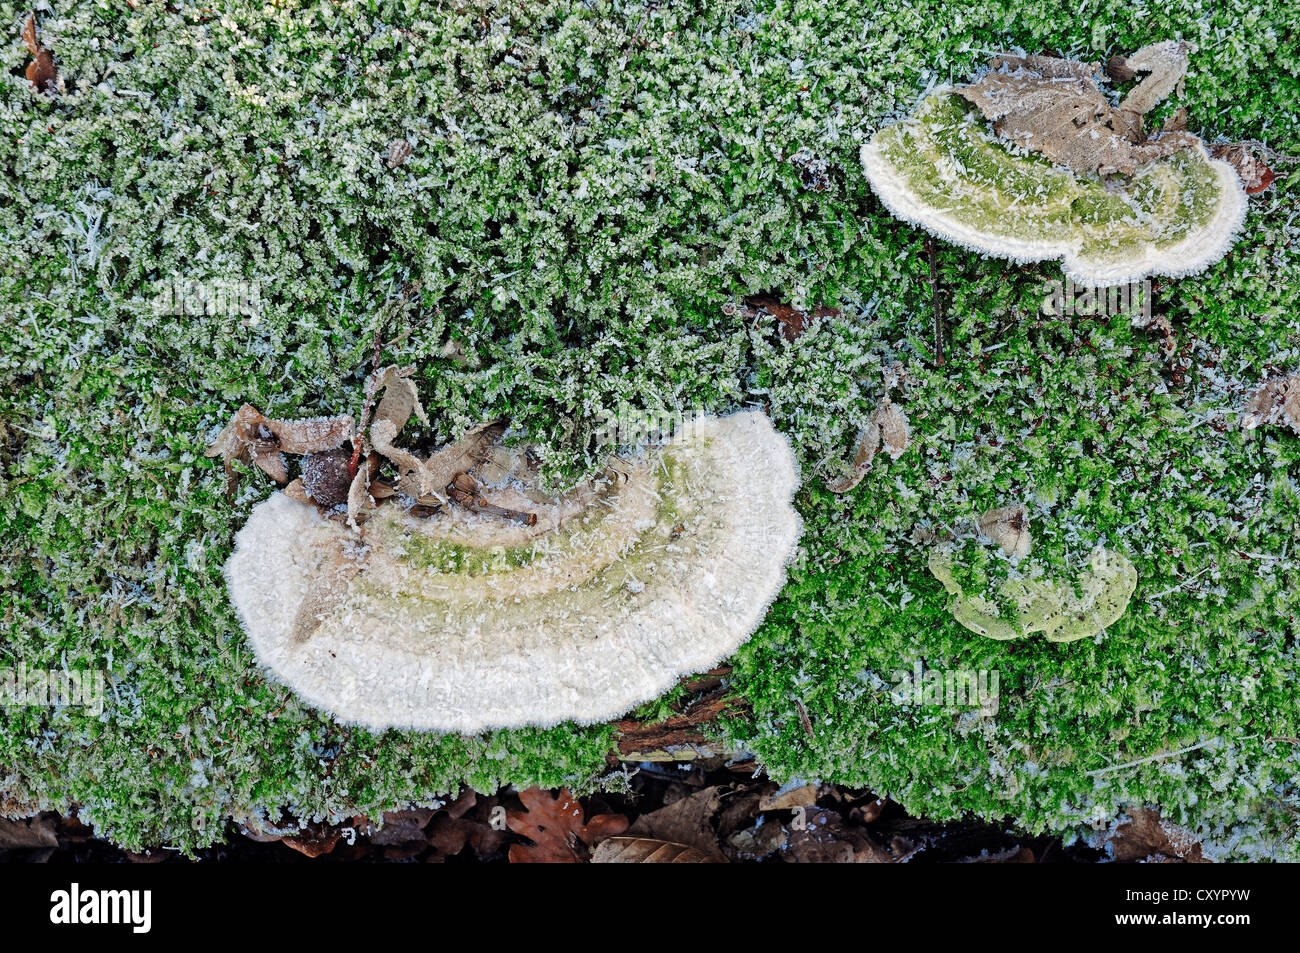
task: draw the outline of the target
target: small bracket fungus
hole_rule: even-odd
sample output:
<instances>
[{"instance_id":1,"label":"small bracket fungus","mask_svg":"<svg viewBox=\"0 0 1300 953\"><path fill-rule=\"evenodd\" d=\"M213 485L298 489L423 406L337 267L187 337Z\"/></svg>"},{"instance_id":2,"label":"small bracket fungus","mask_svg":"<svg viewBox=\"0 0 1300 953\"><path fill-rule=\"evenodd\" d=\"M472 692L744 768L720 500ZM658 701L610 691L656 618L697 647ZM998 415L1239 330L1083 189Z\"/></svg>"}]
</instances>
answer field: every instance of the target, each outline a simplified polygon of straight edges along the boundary
<instances>
[{"instance_id":1,"label":"small bracket fungus","mask_svg":"<svg viewBox=\"0 0 1300 953\"><path fill-rule=\"evenodd\" d=\"M604 473L560 497L547 497L521 481L528 464L499 447L478 448L472 468L447 484L455 503L424 519L392 501L373 510L360 533L281 492L255 508L225 569L231 595L259 660L309 703L376 730L394 727L459 732L612 718L670 688L683 675L709 668L749 638L781 587L802 526L791 502L798 480L793 450L764 414L750 411L699 420L673 438L635 458L615 459ZM402 477L418 490L418 469ZM533 519L499 518L525 509Z\"/></svg>"},{"instance_id":2,"label":"small bracket fungus","mask_svg":"<svg viewBox=\"0 0 1300 953\"><path fill-rule=\"evenodd\" d=\"M928 562L929 570L943 585L950 597L949 610L960 624L977 634L1000 640L1021 638L1040 631L1051 642L1069 642L1096 635L1122 616L1136 587L1137 573L1131 561L1121 553L1099 547L1092 554L1085 569L1076 582L1031 578L1010 578L998 584L993 598L980 594L966 594L954 575L951 553L943 549L932 553Z\"/></svg>"},{"instance_id":3,"label":"small bracket fungus","mask_svg":"<svg viewBox=\"0 0 1300 953\"><path fill-rule=\"evenodd\" d=\"M1176 87L1186 69L1187 46L1170 42L1148 46L1126 61L1133 73L1150 73L1118 106L1112 106L1093 78L1098 65L1042 56L993 58L991 70L971 85L941 87L927 96L910 119L884 127L861 151L862 164L873 189L891 213L953 243L987 254L1026 263L1061 258L1067 276L1091 287L1122 284L1154 274L1182 276L1203 270L1227 253L1244 218L1247 194L1233 165L1211 157L1198 136L1172 128L1145 135L1142 115Z\"/></svg>"}]
</instances>

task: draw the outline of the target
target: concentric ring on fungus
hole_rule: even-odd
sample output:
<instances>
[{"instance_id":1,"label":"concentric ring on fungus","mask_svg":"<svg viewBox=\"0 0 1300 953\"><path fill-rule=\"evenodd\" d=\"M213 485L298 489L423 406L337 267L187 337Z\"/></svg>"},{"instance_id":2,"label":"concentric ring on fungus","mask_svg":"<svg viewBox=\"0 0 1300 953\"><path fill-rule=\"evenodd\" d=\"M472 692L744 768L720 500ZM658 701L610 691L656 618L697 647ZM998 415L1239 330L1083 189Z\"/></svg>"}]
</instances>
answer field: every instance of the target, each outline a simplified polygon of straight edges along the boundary
<instances>
[{"instance_id":1,"label":"concentric ring on fungus","mask_svg":"<svg viewBox=\"0 0 1300 953\"><path fill-rule=\"evenodd\" d=\"M541 506L517 482L484 489L491 502L537 513L537 525L525 526L451 507L432 517L416 519L399 506L380 507L360 535L279 492L254 509L225 568L231 596L260 662L305 700L343 720L378 730L394 727L455 732L611 719L671 688L682 676L707 669L731 653L756 629L779 590L802 528L791 501L799 479L790 444L760 412L697 419L671 440L635 458L617 458L599 478Z\"/></svg>"}]
</instances>

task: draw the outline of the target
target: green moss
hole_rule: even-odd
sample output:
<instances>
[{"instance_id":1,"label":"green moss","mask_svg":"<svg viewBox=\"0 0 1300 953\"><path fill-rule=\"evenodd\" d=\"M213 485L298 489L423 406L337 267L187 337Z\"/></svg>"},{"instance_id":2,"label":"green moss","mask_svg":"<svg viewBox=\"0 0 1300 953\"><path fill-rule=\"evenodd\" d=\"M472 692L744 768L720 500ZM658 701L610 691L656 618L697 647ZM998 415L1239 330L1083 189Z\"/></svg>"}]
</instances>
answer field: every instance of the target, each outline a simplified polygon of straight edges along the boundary
<instances>
[{"instance_id":1,"label":"green moss","mask_svg":"<svg viewBox=\"0 0 1300 953\"><path fill-rule=\"evenodd\" d=\"M0 80L0 532L0 665L105 669L111 684L106 713L0 708L0 789L55 807L77 803L98 832L133 848L166 842L189 850L225 837L225 817L260 808L339 820L471 784L598 784L611 732L570 726L469 738L345 729L303 705L256 666L230 608L221 572L235 532L270 487L253 473L228 502L221 470L201 449L243 400L279 417L359 411L379 306L408 282L422 281L420 305L384 329L385 361L417 364L433 427L410 439L447 440L500 413L542 446L546 472L562 484L604 457L596 436L609 409L764 407L796 444L805 476L803 553L766 624L736 658L733 686L753 713L727 722L730 741L756 752L774 775L862 784L936 819L971 813L1036 829L1080 830L1139 800L1202 832L1233 830L1240 853L1300 857L1294 836L1300 749L1272 738L1300 737L1296 502L1300 440L1281 428L1244 435L1230 426L1249 386L1300 359L1298 176L1256 202L1231 256L1191 280L1158 283L1157 308L1175 327L1176 357L1123 316L1044 317L1041 287L1059 268L1015 266L937 243L935 261L949 325L946 365L934 365L925 237L882 210L859 170L861 142L913 107L935 77L966 78L993 49L1128 52L1153 39L1151 16L1118 0L965 4L810 2L627 5L538 2L493 12L349 0L242 8L216 20L195 5L62 3L40 25L73 94L39 99L24 86L22 45L7 43ZM1129 553L1140 580L1128 609L1100 643L979 639L953 618L920 539L1014 498L1030 504L1043 573L1062 580L1098 544ZM1198 43L1182 104L1207 140L1266 137L1281 153L1300 154L1300 7L1173 0L1160 6L1160 34ZM890 705L888 675L921 658L931 667L999 670L1003 704L976 729L947 712ZM823 489L880 399L881 367L902 362L913 445L842 498ZM261 314L160 314L152 305L172 278L258 284ZM761 291L843 309L792 342L723 305ZM803 146L830 163L830 188L809 190L788 157ZM400 135L415 145L405 165L385 167L386 144ZM1202 743L1188 754L1114 767Z\"/></svg>"}]
</instances>

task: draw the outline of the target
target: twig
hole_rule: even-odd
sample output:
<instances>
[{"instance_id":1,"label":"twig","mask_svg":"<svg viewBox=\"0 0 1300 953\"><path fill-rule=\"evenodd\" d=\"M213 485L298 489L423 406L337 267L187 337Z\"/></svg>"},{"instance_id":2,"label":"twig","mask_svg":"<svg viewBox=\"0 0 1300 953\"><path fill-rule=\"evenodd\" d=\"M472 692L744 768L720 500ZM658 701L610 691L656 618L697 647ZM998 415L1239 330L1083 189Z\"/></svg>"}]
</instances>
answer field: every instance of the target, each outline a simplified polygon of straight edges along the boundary
<instances>
[{"instance_id":1,"label":"twig","mask_svg":"<svg viewBox=\"0 0 1300 953\"><path fill-rule=\"evenodd\" d=\"M813 743L817 741L810 718L804 705L801 700L796 698L795 703L803 729Z\"/></svg>"},{"instance_id":2,"label":"twig","mask_svg":"<svg viewBox=\"0 0 1300 953\"><path fill-rule=\"evenodd\" d=\"M1094 777L1116 770L1179 756L1205 747L1211 743L1212 739L1173 751L1164 752L1127 762L1111 765L1091 771L1085 772L1085 776Z\"/></svg>"},{"instance_id":3,"label":"twig","mask_svg":"<svg viewBox=\"0 0 1300 953\"><path fill-rule=\"evenodd\" d=\"M381 348L381 332L383 323L382 318L377 322L374 332L373 345L372 372L369 379L358 426L356 439L353 454L349 464L349 478L355 478L359 470L361 452L363 444L362 435L368 425L368 418L372 407L378 380Z\"/></svg>"},{"instance_id":4,"label":"twig","mask_svg":"<svg viewBox=\"0 0 1300 953\"><path fill-rule=\"evenodd\" d=\"M925 240L925 248L928 258L935 341L936 366L943 366L946 362L945 357L944 334L945 328L938 283L938 274L933 239L928 236Z\"/></svg>"},{"instance_id":5,"label":"twig","mask_svg":"<svg viewBox=\"0 0 1300 953\"><path fill-rule=\"evenodd\" d=\"M537 521L537 514L515 510L490 503L480 494L477 482L466 473L460 473L447 488L447 494L455 502L474 512L508 519L529 526L535 525Z\"/></svg>"}]
</instances>

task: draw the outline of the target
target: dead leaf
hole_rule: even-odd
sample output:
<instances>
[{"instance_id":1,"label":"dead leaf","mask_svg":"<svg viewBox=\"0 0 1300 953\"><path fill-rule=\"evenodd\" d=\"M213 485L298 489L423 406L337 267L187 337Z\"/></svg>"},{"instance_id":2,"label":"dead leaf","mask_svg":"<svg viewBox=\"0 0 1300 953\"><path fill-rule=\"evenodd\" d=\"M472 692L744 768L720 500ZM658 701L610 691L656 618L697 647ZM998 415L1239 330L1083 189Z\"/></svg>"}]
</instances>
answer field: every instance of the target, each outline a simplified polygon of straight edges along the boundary
<instances>
[{"instance_id":1,"label":"dead leaf","mask_svg":"<svg viewBox=\"0 0 1300 953\"><path fill-rule=\"evenodd\" d=\"M1033 542L1029 529L1029 519L1025 508L1019 503L990 510L982 515L978 521L979 531L987 538L998 545L1007 557L1023 558L1029 554Z\"/></svg>"},{"instance_id":2,"label":"dead leaf","mask_svg":"<svg viewBox=\"0 0 1300 953\"><path fill-rule=\"evenodd\" d=\"M584 808L564 787L554 796L539 787L518 792L526 811L507 811L507 824L510 830L529 839L533 844L511 844L509 851L510 863L575 863L585 861L588 848L609 837L623 833L628 827L627 818L622 815L598 815L584 822Z\"/></svg>"},{"instance_id":3,"label":"dead leaf","mask_svg":"<svg viewBox=\"0 0 1300 953\"><path fill-rule=\"evenodd\" d=\"M859 433L855 447L855 457L849 473L842 477L827 482L827 487L834 493L841 494L854 489L862 480L870 469L878 451L883 447L891 460L896 460L904 453L910 442L910 427L908 419L900 407L892 402L886 393L864 427Z\"/></svg>"},{"instance_id":4,"label":"dead leaf","mask_svg":"<svg viewBox=\"0 0 1300 953\"><path fill-rule=\"evenodd\" d=\"M391 419L379 418L370 427L370 440L375 451L387 458L396 466L400 477L414 476L418 491L409 495L417 498L432 494L440 498L445 486L434 489L429 480L431 475L426 471L422 461L415 455L392 444L399 430Z\"/></svg>"},{"instance_id":5,"label":"dead leaf","mask_svg":"<svg viewBox=\"0 0 1300 953\"><path fill-rule=\"evenodd\" d=\"M251 461L280 484L287 483L288 475L282 453L309 454L335 449L352 437L352 417L322 418L286 421L268 419L250 404L243 404L204 453L208 457L221 456L227 475L229 493L239 478L232 463Z\"/></svg>"},{"instance_id":6,"label":"dead leaf","mask_svg":"<svg viewBox=\"0 0 1300 953\"><path fill-rule=\"evenodd\" d=\"M26 78L38 92L58 92L57 70L50 50L44 48L37 39L35 12L28 14L22 29L22 39L33 60L26 68L25 73Z\"/></svg>"},{"instance_id":7,"label":"dead leaf","mask_svg":"<svg viewBox=\"0 0 1300 953\"><path fill-rule=\"evenodd\" d=\"M392 365L384 368L379 374L376 386L383 390L383 396L375 412L375 420L390 420L394 424L395 432L400 432L406 425L413 413L423 423L428 427L429 419L420 401L417 387L411 377L415 369L409 366L402 368Z\"/></svg>"},{"instance_id":8,"label":"dead leaf","mask_svg":"<svg viewBox=\"0 0 1300 953\"><path fill-rule=\"evenodd\" d=\"M359 530L359 521L372 501L367 490L374 479L377 455L363 452L361 462L349 488L347 500L347 524L355 530Z\"/></svg>"},{"instance_id":9,"label":"dead leaf","mask_svg":"<svg viewBox=\"0 0 1300 953\"><path fill-rule=\"evenodd\" d=\"M55 828L55 816L45 814L27 818L15 819L0 818L0 850L33 850L57 848L59 843Z\"/></svg>"},{"instance_id":10,"label":"dead leaf","mask_svg":"<svg viewBox=\"0 0 1300 953\"><path fill-rule=\"evenodd\" d=\"M399 138L390 142L386 154L385 164L388 168L392 169L405 163L412 153L412 146L407 140Z\"/></svg>"},{"instance_id":11,"label":"dead leaf","mask_svg":"<svg viewBox=\"0 0 1300 953\"><path fill-rule=\"evenodd\" d=\"M720 857L716 831L713 826L713 818L719 807L721 790L714 786L693 793L637 818L627 832L631 836L685 845L707 856Z\"/></svg>"},{"instance_id":12,"label":"dead leaf","mask_svg":"<svg viewBox=\"0 0 1300 953\"><path fill-rule=\"evenodd\" d=\"M782 337L788 342L794 342L806 331L814 319L819 319L840 316L841 310L824 306L816 306L810 314L797 309L773 295L751 295L743 299L744 307L740 312L746 317L753 319L764 317L775 318Z\"/></svg>"},{"instance_id":13,"label":"dead leaf","mask_svg":"<svg viewBox=\"0 0 1300 953\"><path fill-rule=\"evenodd\" d=\"M1109 842L1115 862L1162 862L1211 863L1203 856L1201 845L1188 832L1163 820L1158 811L1150 808L1142 808L1129 811L1131 820L1117 827Z\"/></svg>"},{"instance_id":14,"label":"dead leaf","mask_svg":"<svg viewBox=\"0 0 1300 953\"><path fill-rule=\"evenodd\" d=\"M902 410L887 399L876 412L874 419L879 429L883 448L890 457L895 460L906 450L910 440L910 432L908 419Z\"/></svg>"},{"instance_id":15,"label":"dead leaf","mask_svg":"<svg viewBox=\"0 0 1300 953\"><path fill-rule=\"evenodd\" d=\"M591 863L726 863L725 859L709 855L686 845L648 838L628 837L612 837L602 842L595 850L591 858Z\"/></svg>"},{"instance_id":16,"label":"dead leaf","mask_svg":"<svg viewBox=\"0 0 1300 953\"><path fill-rule=\"evenodd\" d=\"M1257 156L1248 143L1221 143L1210 146L1211 157L1225 161L1238 173L1247 194L1257 194L1268 189L1277 179L1276 173Z\"/></svg>"},{"instance_id":17,"label":"dead leaf","mask_svg":"<svg viewBox=\"0 0 1300 953\"><path fill-rule=\"evenodd\" d=\"M1131 173L1140 165L1201 142L1188 132L1168 131L1147 139L1142 129L1142 116L1171 92L1185 74L1190 45L1171 41L1145 46L1123 62L1112 60L1111 66L1120 75L1149 74L1118 107L1112 107L1092 77L1098 65L1053 57L1005 55L993 58L990 71L974 83L956 88L956 92L979 109L992 122L998 135L1026 149L1040 153L1053 162L1084 174Z\"/></svg>"},{"instance_id":18,"label":"dead leaf","mask_svg":"<svg viewBox=\"0 0 1300 953\"><path fill-rule=\"evenodd\" d=\"M410 491L426 486L430 487L429 494L446 503L446 488L458 474L466 473L485 460L490 449L505 431L507 424L503 421L496 421L478 427L466 434L462 439L435 452L422 466L418 482L414 482L409 475L398 485L401 492L418 499L423 493L417 494Z\"/></svg>"},{"instance_id":19,"label":"dead leaf","mask_svg":"<svg viewBox=\"0 0 1300 953\"><path fill-rule=\"evenodd\" d=\"M1287 376L1279 376L1266 381L1255 393L1242 416L1241 425L1244 430L1253 430L1262 425L1285 425L1300 433L1300 373Z\"/></svg>"},{"instance_id":20,"label":"dead leaf","mask_svg":"<svg viewBox=\"0 0 1300 953\"><path fill-rule=\"evenodd\" d=\"M1127 58L1123 65L1126 72L1138 74L1144 73L1148 74L1120 103L1119 109L1140 115L1144 115L1174 92L1186 74L1189 63L1189 55L1197 50L1194 45L1183 41L1164 41L1144 46Z\"/></svg>"}]
</instances>

